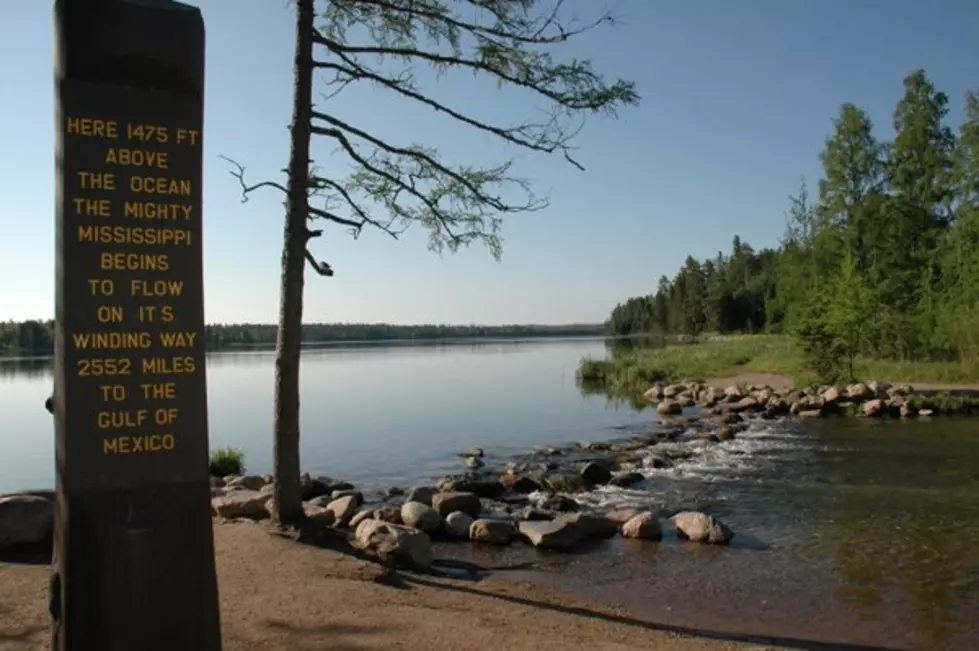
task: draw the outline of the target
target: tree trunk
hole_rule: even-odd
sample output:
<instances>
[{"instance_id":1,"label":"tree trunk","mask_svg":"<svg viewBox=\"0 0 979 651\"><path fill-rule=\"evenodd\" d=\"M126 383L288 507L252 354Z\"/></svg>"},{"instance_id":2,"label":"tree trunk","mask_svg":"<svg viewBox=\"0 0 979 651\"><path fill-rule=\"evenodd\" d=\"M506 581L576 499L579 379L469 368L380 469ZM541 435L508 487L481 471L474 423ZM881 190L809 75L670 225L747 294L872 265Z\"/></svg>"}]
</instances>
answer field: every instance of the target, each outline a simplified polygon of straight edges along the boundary
<instances>
[{"instance_id":1,"label":"tree trunk","mask_svg":"<svg viewBox=\"0 0 979 651\"><path fill-rule=\"evenodd\" d=\"M280 303L275 372L274 473L273 518L281 525L298 524L304 517L300 477L300 399L299 374L306 244L308 240L307 205L310 153L312 96L312 37L314 25L314 0L297 0L296 44L294 68L294 99L283 249Z\"/></svg>"}]
</instances>

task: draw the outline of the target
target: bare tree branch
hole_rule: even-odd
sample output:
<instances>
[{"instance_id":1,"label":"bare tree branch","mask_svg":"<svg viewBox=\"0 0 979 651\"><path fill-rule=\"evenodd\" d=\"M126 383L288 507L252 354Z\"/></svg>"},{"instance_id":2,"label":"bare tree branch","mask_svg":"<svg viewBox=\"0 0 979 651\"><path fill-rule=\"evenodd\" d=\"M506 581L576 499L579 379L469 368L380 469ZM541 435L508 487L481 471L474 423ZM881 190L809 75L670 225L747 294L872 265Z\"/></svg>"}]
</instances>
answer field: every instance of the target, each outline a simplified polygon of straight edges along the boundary
<instances>
[{"instance_id":1,"label":"bare tree branch","mask_svg":"<svg viewBox=\"0 0 979 651\"><path fill-rule=\"evenodd\" d=\"M273 188L278 190L284 194L288 194L286 188L282 185L276 182L270 181L263 181L250 186L245 180L245 174L246 168L239 163L224 155L220 155L221 158L231 164L235 169L228 171L232 176L237 179L241 188L241 197L242 203L247 202L250 194L255 191L262 188Z\"/></svg>"}]
</instances>

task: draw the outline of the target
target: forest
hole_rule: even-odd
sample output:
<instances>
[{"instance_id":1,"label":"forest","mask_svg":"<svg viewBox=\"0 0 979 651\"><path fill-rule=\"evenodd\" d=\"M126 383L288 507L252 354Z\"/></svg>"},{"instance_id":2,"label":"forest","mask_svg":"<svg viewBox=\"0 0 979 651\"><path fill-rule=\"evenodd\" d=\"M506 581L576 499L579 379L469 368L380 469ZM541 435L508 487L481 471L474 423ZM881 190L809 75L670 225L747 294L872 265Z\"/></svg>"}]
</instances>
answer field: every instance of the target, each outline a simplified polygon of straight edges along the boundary
<instances>
[{"instance_id":1,"label":"forest","mask_svg":"<svg viewBox=\"0 0 979 651\"><path fill-rule=\"evenodd\" d=\"M602 324L534 325L399 325L380 323L316 323L303 325L302 341L310 345L340 342L402 341L433 341L462 338L487 338L496 337L519 338L569 336L596 336L602 333ZM50 356L53 352L53 321L30 320L21 322L9 321L0 323L0 357L29 356ZM225 350L244 347L273 347L276 341L277 326L272 324L214 324L206 326L206 345L209 350Z\"/></svg>"},{"instance_id":2,"label":"forest","mask_svg":"<svg viewBox=\"0 0 979 651\"><path fill-rule=\"evenodd\" d=\"M949 96L934 87L924 70L916 70L903 79L903 92L892 114L893 139L880 139L866 111L850 102L842 105L820 156L822 175L812 195L804 182L788 207L786 231L776 247L757 250L736 236L730 251L702 261L689 256L673 278L662 277L650 295L632 298L616 306L604 326L611 335L733 333L789 333L797 340L810 370L827 381L853 375L853 359L864 357L884 360L975 362L979 356L979 109L979 93L970 90L965 96L964 120L955 129L948 124Z\"/></svg>"}]
</instances>

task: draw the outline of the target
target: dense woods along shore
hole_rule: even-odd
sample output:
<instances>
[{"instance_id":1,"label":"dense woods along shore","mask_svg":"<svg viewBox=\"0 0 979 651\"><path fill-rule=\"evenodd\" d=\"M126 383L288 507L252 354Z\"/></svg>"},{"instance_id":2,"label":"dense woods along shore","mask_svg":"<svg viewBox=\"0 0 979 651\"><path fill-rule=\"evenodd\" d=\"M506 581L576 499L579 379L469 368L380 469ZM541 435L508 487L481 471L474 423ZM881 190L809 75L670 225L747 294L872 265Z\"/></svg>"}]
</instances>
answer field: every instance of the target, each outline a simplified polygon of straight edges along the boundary
<instances>
[{"instance_id":1,"label":"dense woods along shore","mask_svg":"<svg viewBox=\"0 0 979 651\"><path fill-rule=\"evenodd\" d=\"M571 336L597 336L603 334L603 325L597 324L536 325L447 325L441 324L402 325L379 323L316 323L303 325L303 342L307 344L346 342L401 341L435 341L449 339L484 338L533 338ZM0 357L29 356L44 356L53 354L53 321L28 320L0 322ZM224 350L248 347L274 346L276 339L277 326L272 324L213 324L206 326L206 345L209 350Z\"/></svg>"},{"instance_id":2,"label":"dense woods along shore","mask_svg":"<svg viewBox=\"0 0 979 651\"><path fill-rule=\"evenodd\" d=\"M663 276L648 295L631 298L615 307L606 323L607 333L619 335L783 332L794 337L805 372L822 383L851 382L863 376L899 381L930 380L935 373L950 373L965 381L979 379L979 293L979 107L979 91L965 92L963 118L957 126L946 122L953 99L935 87L923 70L916 70L895 87L896 102L892 115L893 139L884 141L866 111L850 102L842 104L819 157L823 172L813 197L804 184L789 203L785 233L776 247L757 250L736 236L730 251L700 261L691 255L672 278ZM616 364L614 383L639 381L624 372L640 373L651 365L640 356ZM900 373L863 373L859 367L878 363ZM778 366L783 362L773 358L765 366Z\"/></svg>"}]
</instances>

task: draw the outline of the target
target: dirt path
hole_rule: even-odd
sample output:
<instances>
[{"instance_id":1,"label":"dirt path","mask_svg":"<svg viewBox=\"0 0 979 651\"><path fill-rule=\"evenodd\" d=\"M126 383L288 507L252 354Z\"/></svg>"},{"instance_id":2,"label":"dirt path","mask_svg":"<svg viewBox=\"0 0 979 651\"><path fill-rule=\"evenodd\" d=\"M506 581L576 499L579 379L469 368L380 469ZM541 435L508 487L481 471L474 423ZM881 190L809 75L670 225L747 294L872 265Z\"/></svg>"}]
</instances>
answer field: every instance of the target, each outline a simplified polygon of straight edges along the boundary
<instances>
[{"instance_id":1,"label":"dirt path","mask_svg":"<svg viewBox=\"0 0 979 651\"><path fill-rule=\"evenodd\" d=\"M591 605L580 603L531 585L499 581L466 582L406 576L398 587L377 581L384 573L380 568L337 553L306 546L269 535L261 526L250 524L218 524L215 529L225 651L253 650L272 651L452 650L459 651L501 648L510 650L563 651L575 645L605 650L707 651L781 649L819 649L809 643L789 641L783 647L770 641L763 645L684 636ZM46 600L47 567L38 566L0 566L0 651L47 650L49 642Z\"/></svg>"}]
</instances>

